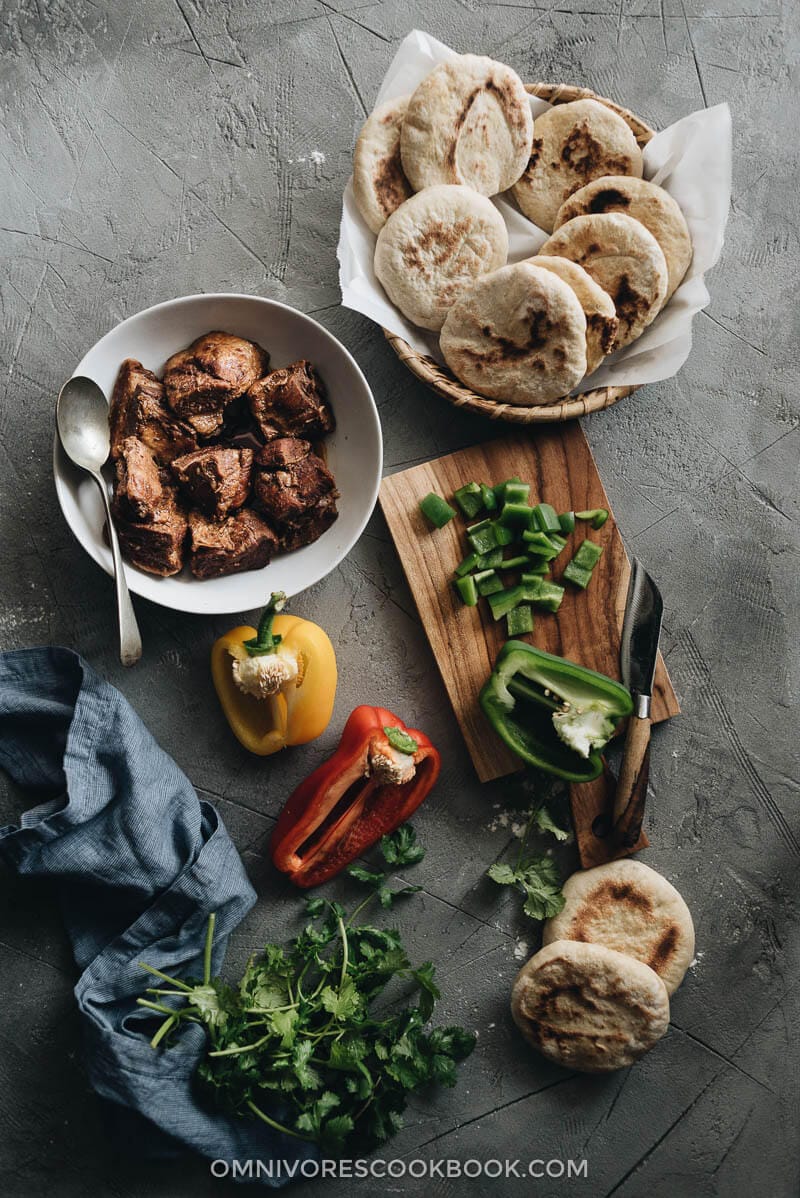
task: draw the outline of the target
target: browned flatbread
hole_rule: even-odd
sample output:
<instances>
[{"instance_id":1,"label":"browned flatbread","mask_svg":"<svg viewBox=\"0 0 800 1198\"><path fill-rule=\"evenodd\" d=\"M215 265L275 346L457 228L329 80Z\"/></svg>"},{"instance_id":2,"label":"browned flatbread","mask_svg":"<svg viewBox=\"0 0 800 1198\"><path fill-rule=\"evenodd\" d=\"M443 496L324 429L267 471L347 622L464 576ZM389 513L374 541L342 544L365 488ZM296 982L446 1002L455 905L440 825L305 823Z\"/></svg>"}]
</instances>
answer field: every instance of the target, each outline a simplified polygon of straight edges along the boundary
<instances>
[{"instance_id":1,"label":"browned flatbread","mask_svg":"<svg viewBox=\"0 0 800 1198\"><path fill-rule=\"evenodd\" d=\"M414 192L404 173L400 153L400 134L409 99L406 95L388 101L375 109L364 124L357 140L354 155L353 189L357 207L372 232L378 233L390 215Z\"/></svg>"},{"instance_id":2,"label":"browned flatbread","mask_svg":"<svg viewBox=\"0 0 800 1198\"><path fill-rule=\"evenodd\" d=\"M668 192L647 180L614 175L609 175L596 179L572 194L561 206L555 220L555 229L577 216L611 212L622 212L640 221L657 240L665 256L668 272L667 300L671 296L685 275L692 258L692 242L686 221L678 204Z\"/></svg>"},{"instance_id":3,"label":"browned flatbread","mask_svg":"<svg viewBox=\"0 0 800 1198\"><path fill-rule=\"evenodd\" d=\"M573 874L564 885L565 906L560 914L546 922L543 937L544 945L559 940L599 943L637 958L658 973L670 994L679 986L693 957L695 944L693 923L688 907L676 889L656 871L636 860L620 860Z\"/></svg>"},{"instance_id":4,"label":"browned flatbread","mask_svg":"<svg viewBox=\"0 0 800 1198\"><path fill-rule=\"evenodd\" d=\"M549 944L532 957L519 973L512 989L511 1007L513 1019L528 1042L544 1056L568 1068L586 1072L605 1072L629 1066L645 1053L665 1034L669 1023L669 998L663 981L653 970L633 957L598 944L561 940Z\"/></svg>"}]
</instances>

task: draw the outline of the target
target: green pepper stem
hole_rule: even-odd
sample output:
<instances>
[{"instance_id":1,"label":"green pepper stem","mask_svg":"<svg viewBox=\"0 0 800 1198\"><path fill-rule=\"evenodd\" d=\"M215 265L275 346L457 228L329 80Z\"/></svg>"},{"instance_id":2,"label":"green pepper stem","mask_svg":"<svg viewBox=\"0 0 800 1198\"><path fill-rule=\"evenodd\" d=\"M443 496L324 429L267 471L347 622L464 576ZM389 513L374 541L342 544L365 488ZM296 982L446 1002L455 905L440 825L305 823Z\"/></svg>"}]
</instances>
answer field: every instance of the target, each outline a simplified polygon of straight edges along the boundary
<instances>
[{"instance_id":1,"label":"green pepper stem","mask_svg":"<svg viewBox=\"0 0 800 1198\"><path fill-rule=\"evenodd\" d=\"M244 646L250 656L256 656L274 653L281 641L281 636L273 634L273 624L276 615L283 611L288 601L285 592L275 592L271 596L259 619L257 636L244 642Z\"/></svg>"}]
</instances>

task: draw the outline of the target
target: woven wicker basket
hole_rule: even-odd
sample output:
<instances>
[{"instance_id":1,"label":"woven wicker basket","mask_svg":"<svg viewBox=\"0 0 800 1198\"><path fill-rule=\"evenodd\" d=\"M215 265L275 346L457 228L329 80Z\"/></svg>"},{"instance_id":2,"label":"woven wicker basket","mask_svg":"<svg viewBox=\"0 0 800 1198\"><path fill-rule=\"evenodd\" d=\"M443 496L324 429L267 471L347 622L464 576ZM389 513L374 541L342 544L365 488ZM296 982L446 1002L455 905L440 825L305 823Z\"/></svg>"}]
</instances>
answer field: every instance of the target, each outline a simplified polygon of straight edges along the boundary
<instances>
[{"instance_id":1,"label":"woven wicker basket","mask_svg":"<svg viewBox=\"0 0 800 1198\"><path fill-rule=\"evenodd\" d=\"M446 366L440 365L429 356L418 353L403 338L384 329L384 335L397 356L414 375L438 394L456 406L501 421L523 424L564 421L604 409L637 390L635 386L597 388L574 398L567 397L556 403L527 407L506 404L482 397L460 382ZM655 132L639 118L615 103L585 88L563 84L534 83L525 86L529 93L553 104L564 103L587 98L596 100L613 110L626 121L640 146L645 146Z\"/></svg>"}]
</instances>

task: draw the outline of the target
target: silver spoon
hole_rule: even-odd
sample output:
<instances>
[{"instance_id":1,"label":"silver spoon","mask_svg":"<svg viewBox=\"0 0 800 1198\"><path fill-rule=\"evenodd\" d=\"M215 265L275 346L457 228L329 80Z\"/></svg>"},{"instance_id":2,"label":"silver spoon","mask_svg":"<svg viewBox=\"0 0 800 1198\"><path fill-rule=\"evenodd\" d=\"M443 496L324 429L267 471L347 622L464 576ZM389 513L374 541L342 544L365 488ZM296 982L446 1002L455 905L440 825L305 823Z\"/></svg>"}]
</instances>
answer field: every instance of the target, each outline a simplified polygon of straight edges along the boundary
<instances>
[{"instance_id":1,"label":"silver spoon","mask_svg":"<svg viewBox=\"0 0 800 1198\"><path fill-rule=\"evenodd\" d=\"M110 453L109 407L104 393L94 381L84 376L73 376L62 388L58 396L56 417L59 436L65 452L74 463L92 476L99 488L104 502L109 540L113 557L120 640L120 660L124 666L132 666L141 658L142 642L128 589L118 540L112 517L108 492L101 470Z\"/></svg>"}]
</instances>

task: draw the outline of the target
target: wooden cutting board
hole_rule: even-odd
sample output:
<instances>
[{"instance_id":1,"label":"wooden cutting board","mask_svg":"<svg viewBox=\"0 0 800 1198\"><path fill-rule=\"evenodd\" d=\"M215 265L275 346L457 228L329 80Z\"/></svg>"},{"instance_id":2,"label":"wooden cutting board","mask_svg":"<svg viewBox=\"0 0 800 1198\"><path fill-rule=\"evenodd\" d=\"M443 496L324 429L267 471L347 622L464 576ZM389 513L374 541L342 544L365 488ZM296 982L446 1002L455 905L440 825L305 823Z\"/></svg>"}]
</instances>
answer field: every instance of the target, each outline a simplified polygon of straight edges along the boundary
<instances>
[{"instance_id":1,"label":"wooden cutting board","mask_svg":"<svg viewBox=\"0 0 800 1198\"><path fill-rule=\"evenodd\" d=\"M493 731L479 708L478 695L507 636L505 619L495 622L484 599L477 608L464 606L451 584L452 572L468 551L464 530L467 522L459 515L442 529L433 529L419 510L419 502L431 490L451 501L455 489L470 481L497 483L515 475L531 485L531 500L550 503L558 512L610 506L585 436L576 421L527 430L437 459L384 478L379 499L438 666L480 780L485 782L519 770L522 765ZM630 567L613 515L599 531L579 522L552 573L555 582L586 533L605 548L585 593L568 584L558 613L535 611L535 632L526 638L539 647L618 679L620 634L627 592ZM679 713L679 705L662 659L658 658L651 714L655 723Z\"/></svg>"}]
</instances>

